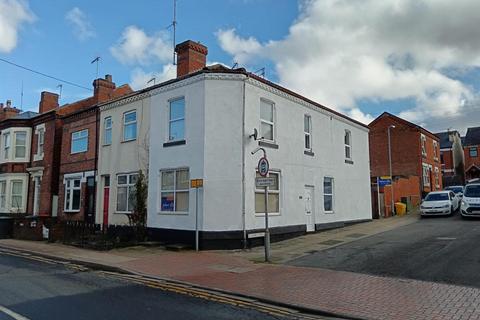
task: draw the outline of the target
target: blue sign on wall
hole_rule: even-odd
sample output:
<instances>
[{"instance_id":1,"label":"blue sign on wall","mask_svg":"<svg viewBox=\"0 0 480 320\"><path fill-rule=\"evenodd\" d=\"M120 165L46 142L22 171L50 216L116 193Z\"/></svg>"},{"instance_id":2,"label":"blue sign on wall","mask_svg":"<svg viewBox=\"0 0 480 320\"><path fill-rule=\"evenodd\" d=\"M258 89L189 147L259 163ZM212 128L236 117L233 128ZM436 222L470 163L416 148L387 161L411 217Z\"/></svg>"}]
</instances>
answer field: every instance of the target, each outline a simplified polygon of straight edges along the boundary
<instances>
[{"instance_id":1,"label":"blue sign on wall","mask_svg":"<svg viewBox=\"0 0 480 320\"><path fill-rule=\"evenodd\" d=\"M392 181L390 177L386 178L388 177L380 177L378 180L378 185L381 187L389 185L393 184L392 183L391 181Z\"/></svg>"}]
</instances>

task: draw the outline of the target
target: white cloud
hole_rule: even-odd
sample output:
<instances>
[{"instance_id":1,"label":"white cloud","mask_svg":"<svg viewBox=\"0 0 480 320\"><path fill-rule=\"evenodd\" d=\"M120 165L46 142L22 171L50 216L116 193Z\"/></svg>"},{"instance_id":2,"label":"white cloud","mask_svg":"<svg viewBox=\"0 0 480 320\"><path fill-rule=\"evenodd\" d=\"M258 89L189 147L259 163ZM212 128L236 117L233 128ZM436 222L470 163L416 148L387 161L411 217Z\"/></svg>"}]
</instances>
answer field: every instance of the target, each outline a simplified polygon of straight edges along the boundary
<instances>
[{"instance_id":1,"label":"white cloud","mask_svg":"<svg viewBox=\"0 0 480 320\"><path fill-rule=\"evenodd\" d=\"M117 44L111 47L110 51L117 60L124 64L136 64L147 65L156 62L164 63L171 59L172 59L173 47L168 38L168 34L165 32L158 32L152 35L147 35L144 30L141 29L136 26L129 26L123 31L122 35Z\"/></svg>"},{"instance_id":2,"label":"white cloud","mask_svg":"<svg viewBox=\"0 0 480 320\"><path fill-rule=\"evenodd\" d=\"M134 69L131 76L131 80L130 85L134 90L138 90L154 84L158 84L165 81L172 79L176 77L176 67L172 64L167 64L163 66L162 71L158 72L146 72L142 69L138 68ZM154 78L156 80L149 83L147 83Z\"/></svg>"},{"instance_id":3,"label":"white cloud","mask_svg":"<svg viewBox=\"0 0 480 320\"><path fill-rule=\"evenodd\" d=\"M475 0L459 0L454 2L447 0L383 0L346 1L336 0L312 0L301 2L299 17L290 27L288 35L283 39L261 43L252 37L240 37L234 29L217 31L219 45L241 63L251 62L255 59L270 59L273 63L281 84L363 121L368 121L371 117L362 113L356 103L361 99L383 100L412 99L416 102L416 107L401 114L410 120L432 123L433 119L460 116L464 107L462 101L475 99L476 94L469 85L454 79L446 73L445 69L466 70L480 65L480 33L477 26L480 2Z\"/></svg>"},{"instance_id":4,"label":"white cloud","mask_svg":"<svg viewBox=\"0 0 480 320\"><path fill-rule=\"evenodd\" d=\"M94 29L85 13L77 7L75 7L66 13L65 18L73 27L73 32L76 37L81 41L87 40L96 36Z\"/></svg>"},{"instance_id":5,"label":"white cloud","mask_svg":"<svg viewBox=\"0 0 480 320\"><path fill-rule=\"evenodd\" d=\"M0 52L9 53L16 47L18 39L18 31L24 23L32 23L36 18L32 11L30 10L27 2L20 0L0 0Z\"/></svg>"}]
</instances>

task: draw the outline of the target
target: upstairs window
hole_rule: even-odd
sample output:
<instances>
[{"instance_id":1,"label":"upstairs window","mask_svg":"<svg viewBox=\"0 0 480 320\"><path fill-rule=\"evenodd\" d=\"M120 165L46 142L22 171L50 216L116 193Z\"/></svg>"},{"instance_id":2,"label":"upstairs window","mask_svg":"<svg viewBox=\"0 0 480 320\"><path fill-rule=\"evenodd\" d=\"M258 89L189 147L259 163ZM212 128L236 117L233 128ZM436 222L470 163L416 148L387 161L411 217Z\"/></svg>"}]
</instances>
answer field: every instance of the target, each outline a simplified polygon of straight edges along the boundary
<instances>
[{"instance_id":1,"label":"upstairs window","mask_svg":"<svg viewBox=\"0 0 480 320\"><path fill-rule=\"evenodd\" d=\"M477 157L478 155L478 151L477 147L470 147L469 149L469 153L470 157Z\"/></svg>"},{"instance_id":2,"label":"upstairs window","mask_svg":"<svg viewBox=\"0 0 480 320\"><path fill-rule=\"evenodd\" d=\"M438 160L438 145L437 141L433 141L433 152L434 160Z\"/></svg>"},{"instance_id":3,"label":"upstairs window","mask_svg":"<svg viewBox=\"0 0 480 320\"><path fill-rule=\"evenodd\" d=\"M110 117L106 117L104 120L104 145L110 145L112 141L112 118Z\"/></svg>"},{"instance_id":4,"label":"upstairs window","mask_svg":"<svg viewBox=\"0 0 480 320\"><path fill-rule=\"evenodd\" d=\"M128 141L135 140L137 137L137 115L136 111L131 111L124 114L123 139L123 141Z\"/></svg>"},{"instance_id":5,"label":"upstairs window","mask_svg":"<svg viewBox=\"0 0 480 320\"><path fill-rule=\"evenodd\" d=\"M422 155L425 156L427 155L426 146L426 139L425 135L421 134L421 145Z\"/></svg>"},{"instance_id":6,"label":"upstairs window","mask_svg":"<svg viewBox=\"0 0 480 320\"><path fill-rule=\"evenodd\" d=\"M304 115L304 144L305 150L311 151L312 147L311 134L311 116L307 115Z\"/></svg>"},{"instance_id":7,"label":"upstairs window","mask_svg":"<svg viewBox=\"0 0 480 320\"><path fill-rule=\"evenodd\" d=\"M351 133L349 130L345 130L344 138L345 154L345 158L349 160L353 159L352 158L352 154L351 137Z\"/></svg>"},{"instance_id":8,"label":"upstairs window","mask_svg":"<svg viewBox=\"0 0 480 320\"><path fill-rule=\"evenodd\" d=\"M184 140L185 136L185 98L175 99L177 100L170 101L169 110L169 136L168 140L173 141Z\"/></svg>"},{"instance_id":9,"label":"upstairs window","mask_svg":"<svg viewBox=\"0 0 480 320\"><path fill-rule=\"evenodd\" d=\"M439 168L437 167L435 167L435 185L438 189L440 187L439 172Z\"/></svg>"},{"instance_id":10,"label":"upstairs window","mask_svg":"<svg viewBox=\"0 0 480 320\"><path fill-rule=\"evenodd\" d=\"M265 140L274 141L275 132L274 115L274 104L265 100L261 100L260 105L260 136L264 138Z\"/></svg>"},{"instance_id":11,"label":"upstairs window","mask_svg":"<svg viewBox=\"0 0 480 320\"><path fill-rule=\"evenodd\" d=\"M10 152L11 141L10 137L10 133L6 133L4 136L4 158L7 159L9 158Z\"/></svg>"},{"instance_id":12,"label":"upstairs window","mask_svg":"<svg viewBox=\"0 0 480 320\"><path fill-rule=\"evenodd\" d=\"M26 132L22 132L24 131L20 132L15 132L15 158L25 158L26 154Z\"/></svg>"},{"instance_id":13,"label":"upstairs window","mask_svg":"<svg viewBox=\"0 0 480 320\"><path fill-rule=\"evenodd\" d=\"M38 135L37 148L37 155L43 155L44 151L44 143L45 133L44 129L39 129L38 132L37 137Z\"/></svg>"},{"instance_id":14,"label":"upstairs window","mask_svg":"<svg viewBox=\"0 0 480 320\"><path fill-rule=\"evenodd\" d=\"M87 129L75 132L72 133L71 142L71 154L85 152L88 150L88 129Z\"/></svg>"}]
</instances>

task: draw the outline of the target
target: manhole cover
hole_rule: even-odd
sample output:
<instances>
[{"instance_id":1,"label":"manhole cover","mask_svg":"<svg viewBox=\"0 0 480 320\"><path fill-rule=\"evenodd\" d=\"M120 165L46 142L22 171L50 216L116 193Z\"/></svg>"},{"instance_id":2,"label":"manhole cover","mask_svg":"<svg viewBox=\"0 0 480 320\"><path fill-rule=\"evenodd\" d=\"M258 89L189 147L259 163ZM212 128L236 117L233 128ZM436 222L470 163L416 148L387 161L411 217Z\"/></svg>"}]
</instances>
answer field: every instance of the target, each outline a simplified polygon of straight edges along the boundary
<instances>
[{"instance_id":1,"label":"manhole cover","mask_svg":"<svg viewBox=\"0 0 480 320\"><path fill-rule=\"evenodd\" d=\"M339 240L327 240L322 242L321 242L318 244L329 245L335 245L341 243L343 243L343 241Z\"/></svg>"},{"instance_id":2,"label":"manhole cover","mask_svg":"<svg viewBox=\"0 0 480 320\"><path fill-rule=\"evenodd\" d=\"M354 234L350 234L346 235L346 237L355 238L359 238L364 236L367 234L359 233L352 233Z\"/></svg>"}]
</instances>

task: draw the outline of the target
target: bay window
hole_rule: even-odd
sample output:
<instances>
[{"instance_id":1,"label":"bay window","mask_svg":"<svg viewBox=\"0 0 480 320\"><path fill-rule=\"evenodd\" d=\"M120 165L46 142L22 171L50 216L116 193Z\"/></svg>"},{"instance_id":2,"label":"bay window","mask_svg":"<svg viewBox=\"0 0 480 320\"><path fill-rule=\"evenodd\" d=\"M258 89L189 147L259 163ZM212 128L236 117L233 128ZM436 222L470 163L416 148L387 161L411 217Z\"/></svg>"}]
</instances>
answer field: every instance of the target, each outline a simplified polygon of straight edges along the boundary
<instances>
[{"instance_id":1,"label":"bay window","mask_svg":"<svg viewBox=\"0 0 480 320\"><path fill-rule=\"evenodd\" d=\"M11 183L11 206L13 210L19 210L22 208L23 198L22 189L23 191L23 181L21 180L12 180Z\"/></svg>"},{"instance_id":2,"label":"bay window","mask_svg":"<svg viewBox=\"0 0 480 320\"><path fill-rule=\"evenodd\" d=\"M18 132L15 132L15 158L25 158L26 154L26 136L27 136L26 132L22 131Z\"/></svg>"}]
</instances>

